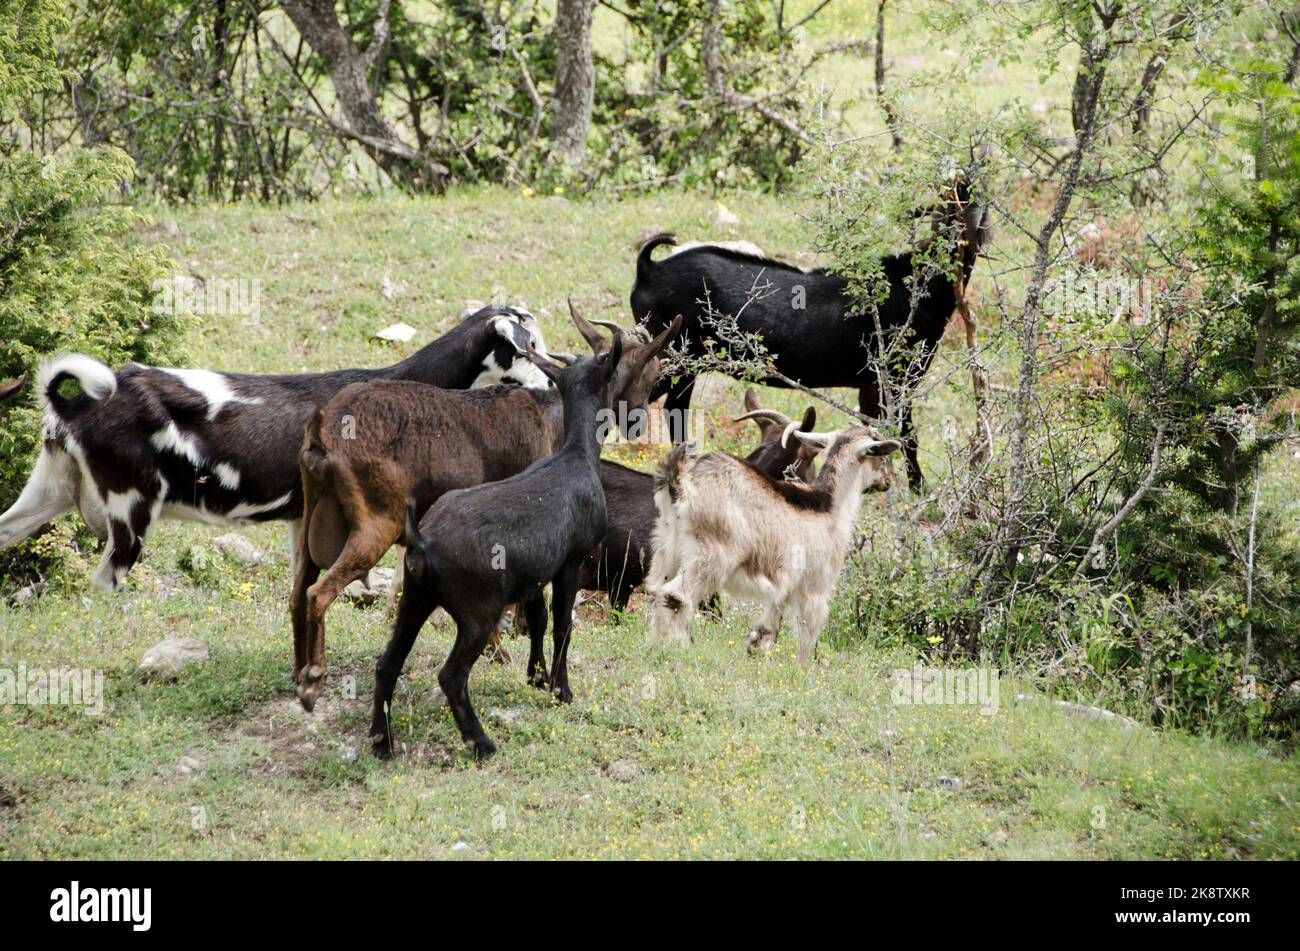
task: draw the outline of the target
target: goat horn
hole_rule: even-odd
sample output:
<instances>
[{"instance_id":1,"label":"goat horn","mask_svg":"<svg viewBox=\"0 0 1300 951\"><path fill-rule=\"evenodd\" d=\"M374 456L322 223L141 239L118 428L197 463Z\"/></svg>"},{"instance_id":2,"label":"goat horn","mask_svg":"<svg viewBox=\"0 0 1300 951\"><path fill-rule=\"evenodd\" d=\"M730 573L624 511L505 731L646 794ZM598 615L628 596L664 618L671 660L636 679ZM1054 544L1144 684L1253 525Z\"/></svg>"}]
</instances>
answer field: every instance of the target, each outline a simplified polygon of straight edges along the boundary
<instances>
[{"instance_id":1,"label":"goat horn","mask_svg":"<svg viewBox=\"0 0 1300 951\"><path fill-rule=\"evenodd\" d=\"M605 327L618 334L628 336L629 332L619 325L611 321L593 318L588 321L593 325Z\"/></svg>"},{"instance_id":2,"label":"goat horn","mask_svg":"<svg viewBox=\"0 0 1300 951\"><path fill-rule=\"evenodd\" d=\"M791 422L790 418L784 414L772 409L759 408L748 412L733 419L733 422L738 423L748 420L754 420L765 419L783 426L790 424Z\"/></svg>"},{"instance_id":3,"label":"goat horn","mask_svg":"<svg viewBox=\"0 0 1300 951\"><path fill-rule=\"evenodd\" d=\"M792 433L798 431L801 424L799 421L790 421L785 427L782 433L781 442L782 448L786 448L788 439Z\"/></svg>"}]
</instances>

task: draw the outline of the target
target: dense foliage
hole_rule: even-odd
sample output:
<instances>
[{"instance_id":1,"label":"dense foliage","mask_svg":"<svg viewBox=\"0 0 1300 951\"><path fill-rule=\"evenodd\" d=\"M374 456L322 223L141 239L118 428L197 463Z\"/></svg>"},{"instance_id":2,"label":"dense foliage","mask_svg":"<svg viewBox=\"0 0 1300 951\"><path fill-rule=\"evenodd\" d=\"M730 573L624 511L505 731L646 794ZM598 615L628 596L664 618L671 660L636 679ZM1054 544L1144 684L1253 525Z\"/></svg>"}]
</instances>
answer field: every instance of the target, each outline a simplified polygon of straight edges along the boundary
<instances>
[{"instance_id":1,"label":"dense foliage","mask_svg":"<svg viewBox=\"0 0 1300 951\"><path fill-rule=\"evenodd\" d=\"M10 143L0 153L0 380L33 379L40 357L74 348L114 364L129 360L158 361L174 340L179 318L174 314L153 312L153 283L167 271L163 252L136 243L132 232L142 218L119 201L119 191L134 175L134 165L124 153L111 147L69 147L45 154L30 146L30 129L23 124L19 107L29 97L62 81L54 62L54 39L64 24L57 3L44 0L0 3L0 118ZM0 405L0 507L11 504L24 484L40 444L41 425L33 401L15 398ZM66 547L39 541L3 553L0 572L28 578L46 573L57 564ZM17 397L31 393L25 386Z\"/></svg>"}]
</instances>

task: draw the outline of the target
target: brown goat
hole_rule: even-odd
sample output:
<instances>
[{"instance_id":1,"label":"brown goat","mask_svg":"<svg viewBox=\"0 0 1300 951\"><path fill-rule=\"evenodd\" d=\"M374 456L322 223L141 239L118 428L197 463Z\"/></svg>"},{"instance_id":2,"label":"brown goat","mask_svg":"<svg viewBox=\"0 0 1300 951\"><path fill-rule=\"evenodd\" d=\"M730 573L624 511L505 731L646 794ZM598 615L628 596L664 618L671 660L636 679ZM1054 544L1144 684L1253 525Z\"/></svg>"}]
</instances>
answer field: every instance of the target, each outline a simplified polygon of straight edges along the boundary
<instances>
[{"instance_id":1,"label":"brown goat","mask_svg":"<svg viewBox=\"0 0 1300 951\"><path fill-rule=\"evenodd\" d=\"M304 516L299 565L290 602L294 636L294 677L300 702L310 711L322 689L325 671L324 614L347 584L366 575L401 536L407 500L412 498L420 515L448 490L509 478L557 450L563 441L562 409L557 391L495 386L477 391L449 391L419 384L379 382L347 387L324 406L308 425L300 457L304 489ZM658 354L680 327L679 321L649 342L624 334L623 355L609 389L616 399L641 408L659 373ZM574 323L599 355L612 344L570 306Z\"/></svg>"}]
</instances>

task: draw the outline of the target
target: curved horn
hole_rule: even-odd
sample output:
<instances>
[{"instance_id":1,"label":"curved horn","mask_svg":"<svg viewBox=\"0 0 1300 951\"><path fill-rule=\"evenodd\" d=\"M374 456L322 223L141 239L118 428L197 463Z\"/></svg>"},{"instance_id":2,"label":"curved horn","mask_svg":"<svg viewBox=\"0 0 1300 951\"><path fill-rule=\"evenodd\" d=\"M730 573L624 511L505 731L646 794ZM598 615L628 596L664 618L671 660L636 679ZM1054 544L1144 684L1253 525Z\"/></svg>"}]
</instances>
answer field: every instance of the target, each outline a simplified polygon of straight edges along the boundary
<instances>
[{"instance_id":1,"label":"curved horn","mask_svg":"<svg viewBox=\"0 0 1300 951\"><path fill-rule=\"evenodd\" d=\"M630 336L631 334L621 326L611 321L600 319L592 319L588 322L597 326L605 327L619 335Z\"/></svg>"},{"instance_id":2,"label":"curved horn","mask_svg":"<svg viewBox=\"0 0 1300 951\"><path fill-rule=\"evenodd\" d=\"M790 418L784 414L772 409L759 408L750 411L740 416L734 418L732 422L739 423L748 420L766 420L784 426L791 423Z\"/></svg>"},{"instance_id":3,"label":"curved horn","mask_svg":"<svg viewBox=\"0 0 1300 951\"><path fill-rule=\"evenodd\" d=\"M786 448L788 439L792 433L798 432L801 424L797 421L790 421L783 430L780 444L782 448Z\"/></svg>"},{"instance_id":4,"label":"curved horn","mask_svg":"<svg viewBox=\"0 0 1300 951\"><path fill-rule=\"evenodd\" d=\"M571 296L567 300L572 321L594 352L600 353L607 343L603 335L596 330L592 323L580 315L574 306Z\"/></svg>"}]
</instances>

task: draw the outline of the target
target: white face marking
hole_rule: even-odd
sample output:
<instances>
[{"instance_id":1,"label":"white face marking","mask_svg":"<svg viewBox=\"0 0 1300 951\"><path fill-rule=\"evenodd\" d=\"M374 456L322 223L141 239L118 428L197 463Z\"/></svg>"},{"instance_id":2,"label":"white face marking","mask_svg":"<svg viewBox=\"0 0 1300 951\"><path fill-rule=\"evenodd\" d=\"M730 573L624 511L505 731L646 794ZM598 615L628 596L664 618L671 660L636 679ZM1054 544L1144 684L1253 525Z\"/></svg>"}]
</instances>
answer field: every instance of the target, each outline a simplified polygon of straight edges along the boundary
<instances>
[{"instance_id":1,"label":"white face marking","mask_svg":"<svg viewBox=\"0 0 1300 951\"><path fill-rule=\"evenodd\" d=\"M224 375L210 370L158 368L162 371L176 376L187 387L202 395L209 402L208 419L213 421L227 403L241 403L256 405L262 402L260 398L247 398L238 396L232 389L228 378Z\"/></svg>"},{"instance_id":2,"label":"white face marking","mask_svg":"<svg viewBox=\"0 0 1300 951\"><path fill-rule=\"evenodd\" d=\"M512 383L535 389L545 389L553 385L543 372L521 354L515 357L509 366L501 366L493 353L489 355L482 365L481 371L470 387L477 388L505 383ZM518 317L500 316L493 318L492 325L498 336L517 347L523 346L526 338L541 357L548 354L544 340L534 318L530 313Z\"/></svg>"}]
</instances>

